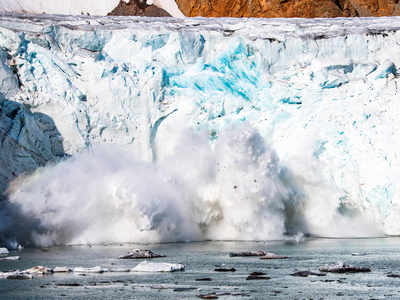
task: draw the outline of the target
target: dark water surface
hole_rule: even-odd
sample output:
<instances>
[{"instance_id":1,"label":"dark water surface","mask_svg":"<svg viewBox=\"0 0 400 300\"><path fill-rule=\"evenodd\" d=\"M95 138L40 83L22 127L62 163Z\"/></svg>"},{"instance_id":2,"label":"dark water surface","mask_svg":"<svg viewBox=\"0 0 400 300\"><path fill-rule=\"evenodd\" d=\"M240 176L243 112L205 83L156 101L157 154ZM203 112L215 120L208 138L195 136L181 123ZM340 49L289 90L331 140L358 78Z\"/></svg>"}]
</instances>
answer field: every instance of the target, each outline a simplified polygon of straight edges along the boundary
<instances>
[{"instance_id":1,"label":"dark water surface","mask_svg":"<svg viewBox=\"0 0 400 300\"><path fill-rule=\"evenodd\" d=\"M400 278L388 278L387 273L400 274L400 238L380 238L378 239L308 239L300 243L290 242L210 242L146 245L70 246L45 249L26 249L14 254L22 256L20 261L0 261L0 271L21 270L40 265L51 267L59 266L78 267L88 267L101 266L105 268L127 267L132 268L143 260L120 260L117 258L134 248L150 249L168 256L164 258L154 259L153 262L183 263L187 269L183 272L167 273L114 273L90 274L83 276L70 273L44 276L22 281L0 279L0 299L198 299L197 295L213 293L220 299L400 299ZM369 266L373 271L369 273L351 274L332 274L322 277L313 276L305 278L289 276L297 270L317 270L320 266L336 263L340 261L358 266ZM266 250L290 257L285 260L261 260L257 257L239 258L231 258L228 254L232 251L249 251L252 250ZM247 276L254 271L265 272L272 279L266 280L246 280ZM237 272L219 273L214 271L215 266L235 267ZM211 278L212 281L195 281L201 278ZM78 286L61 286L66 284L78 284ZM353 253L365 254L354 257Z\"/></svg>"}]
</instances>

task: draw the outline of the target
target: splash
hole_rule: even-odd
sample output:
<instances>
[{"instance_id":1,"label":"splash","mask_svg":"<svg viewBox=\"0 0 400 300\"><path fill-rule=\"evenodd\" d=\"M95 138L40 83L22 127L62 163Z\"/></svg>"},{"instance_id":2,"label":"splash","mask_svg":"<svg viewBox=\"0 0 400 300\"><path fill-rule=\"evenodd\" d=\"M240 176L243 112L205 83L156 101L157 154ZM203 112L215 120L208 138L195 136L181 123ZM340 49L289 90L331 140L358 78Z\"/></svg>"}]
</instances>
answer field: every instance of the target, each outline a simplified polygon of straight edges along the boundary
<instances>
[{"instance_id":1,"label":"splash","mask_svg":"<svg viewBox=\"0 0 400 300\"><path fill-rule=\"evenodd\" d=\"M314 211L309 208L310 199L294 174L280 163L277 153L268 145L256 129L244 124L225 130L215 142L210 142L207 131L184 131L176 140L171 140L168 149L158 148L158 161L149 162L141 158L133 146L121 147L115 145L99 146L74 156L56 165L46 167L27 177L18 179L10 188L10 202L19 213L18 221L32 226L23 234L16 232L16 240L40 245L131 242L142 243L209 240L262 240L281 239L288 233L298 237L300 232L307 232L312 222L306 220ZM319 218L325 218L334 213L337 223L346 226L347 217L340 216L335 209L320 210ZM328 234L330 228L338 229L330 223L322 229Z\"/></svg>"}]
</instances>

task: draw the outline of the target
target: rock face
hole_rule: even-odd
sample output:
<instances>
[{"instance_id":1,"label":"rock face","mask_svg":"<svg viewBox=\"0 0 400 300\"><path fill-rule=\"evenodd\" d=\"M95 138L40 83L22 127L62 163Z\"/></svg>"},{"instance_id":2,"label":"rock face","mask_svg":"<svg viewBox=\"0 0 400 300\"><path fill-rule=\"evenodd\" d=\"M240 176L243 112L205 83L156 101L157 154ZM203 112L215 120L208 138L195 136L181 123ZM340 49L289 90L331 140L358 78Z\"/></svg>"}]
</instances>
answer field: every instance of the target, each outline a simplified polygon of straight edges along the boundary
<instances>
[{"instance_id":1,"label":"rock face","mask_svg":"<svg viewBox=\"0 0 400 300\"><path fill-rule=\"evenodd\" d=\"M166 11L157 7L153 5L147 7L141 6L137 3L140 1L131 1L127 3L121 0L120 3L109 15L122 16L136 16L159 17L163 17L170 16Z\"/></svg>"},{"instance_id":2,"label":"rock face","mask_svg":"<svg viewBox=\"0 0 400 300\"><path fill-rule=\"evenodd\" d=\"M176 2L183 13L189 17L201 16L206 17L256 17L269 18L286 17L284 18L297 17L311 18L320 17L327 18L344 17L394 16L400 14L400 2L397 0L253 0L255 1L241 0L224 1L218 0L177 0ZM154 6L151 6L145 9L140 9L135 0L128 3L121 1L120 5L110 14L115 15L163 16L168 16L168 13Z\"/></svg>"},{"instance_id":3,"label":"rock face","mask_svg":"<svg viewBox=\"0 0 400 300\"><path fill-rule=\"evenodd\" d=\"M186 16L223 17L264 17L268 18L275 17L286 17L284 18L297 17L311 18L320 17L354 17L385 16L398 15L400 11L400 3L396 0L300 0L257 0L253 1L241 0L223 1L211 0L207 1L201 0L177 0L177 4Z\"/></svg>"}]
</instances>

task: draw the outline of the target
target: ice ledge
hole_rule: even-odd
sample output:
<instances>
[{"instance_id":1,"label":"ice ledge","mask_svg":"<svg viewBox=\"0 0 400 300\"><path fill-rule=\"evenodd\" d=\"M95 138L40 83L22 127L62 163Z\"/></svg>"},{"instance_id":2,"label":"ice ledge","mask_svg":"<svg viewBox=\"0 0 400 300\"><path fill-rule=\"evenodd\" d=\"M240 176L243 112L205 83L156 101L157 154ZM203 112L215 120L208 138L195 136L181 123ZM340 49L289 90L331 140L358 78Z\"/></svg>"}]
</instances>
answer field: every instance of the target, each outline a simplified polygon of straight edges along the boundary
<instances>
[{"instance_id":1,"label":"ice ledge","mask_svg":"<svg viewBox=\"0 0 400 300\"><path fill-rule=\"evenodd\" d=\"M246 36L252 39L261 39L280 38L324 39L339 36L345 36L351 34L381 34L400 30L400 17L358 18L339 18L331 19L323 18L317 19L283 18L267 19L245 18L187 18L183 19L169 18L139 17L104 17L82 16L16 14L6 13L0 15L0 26L16 31L40 32L42 27L55 26L65 26L71 29L87 31L100 30L121 30L125 29L147 31L161 30L166 31L209 31L220 32L227 36L237 35Z\"/></svg>"}]
</instances>

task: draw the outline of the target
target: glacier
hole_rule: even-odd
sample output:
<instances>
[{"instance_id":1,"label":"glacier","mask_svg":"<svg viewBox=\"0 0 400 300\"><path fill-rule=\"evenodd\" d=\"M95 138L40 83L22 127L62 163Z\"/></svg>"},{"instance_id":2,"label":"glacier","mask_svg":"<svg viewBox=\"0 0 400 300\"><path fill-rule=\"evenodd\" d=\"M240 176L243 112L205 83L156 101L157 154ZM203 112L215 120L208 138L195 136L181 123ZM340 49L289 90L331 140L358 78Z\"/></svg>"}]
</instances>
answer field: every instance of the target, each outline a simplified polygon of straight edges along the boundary
<instances>
[{"instance_id":1,"label":"glacier","mask_svg":"<svg viewBox=\"0 0 400 300\"><path fill-rule=\"evenodd\" d=\"M310 234L317 236L348 237L399 235L400 196L397 186L400 170L400 132L398 91L400 56L400 18L314 19L237 19L108 17L4 14L0 18L0 82L1 186L5 199L1 211L0 234L8 238L43 245L70 243L149 242L200 240L266 240L283 238L287 235Z\"/></svg>"}]
</instances>

